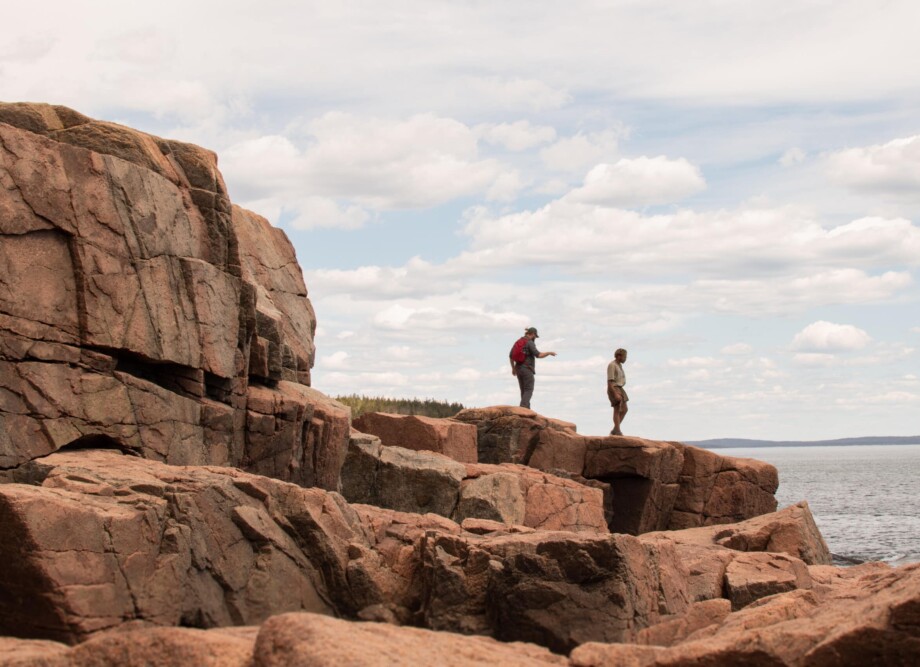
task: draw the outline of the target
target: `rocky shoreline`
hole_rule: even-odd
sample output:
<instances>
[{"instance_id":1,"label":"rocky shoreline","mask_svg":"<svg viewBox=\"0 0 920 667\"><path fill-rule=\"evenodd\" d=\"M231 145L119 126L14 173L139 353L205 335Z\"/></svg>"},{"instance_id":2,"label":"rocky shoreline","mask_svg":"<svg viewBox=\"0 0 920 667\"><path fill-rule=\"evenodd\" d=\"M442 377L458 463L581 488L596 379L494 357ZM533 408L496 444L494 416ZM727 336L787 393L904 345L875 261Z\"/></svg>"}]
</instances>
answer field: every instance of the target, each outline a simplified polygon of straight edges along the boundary
<instances>
[{"instance_id":1,"label":"rocky shoreline","mask_svg":"<svg viewBox=\"0 0 920 667\"><path fill-rule=\"evenodd\" d=\"M920 564L893 568L879 562L836 568L805 502L776 510L777 469L760 461L727 457L677 442L579 435L574 425L508 405L465 410L448 420L371 413L352 422L349 409L310 387L316 320L293 249L284 234L259 216L231 204L213 153L49 105L0 103L0 562L0 665L365 665L378 664L765 665L912 664L920 658Z\"/></svg>"}]
</instances>

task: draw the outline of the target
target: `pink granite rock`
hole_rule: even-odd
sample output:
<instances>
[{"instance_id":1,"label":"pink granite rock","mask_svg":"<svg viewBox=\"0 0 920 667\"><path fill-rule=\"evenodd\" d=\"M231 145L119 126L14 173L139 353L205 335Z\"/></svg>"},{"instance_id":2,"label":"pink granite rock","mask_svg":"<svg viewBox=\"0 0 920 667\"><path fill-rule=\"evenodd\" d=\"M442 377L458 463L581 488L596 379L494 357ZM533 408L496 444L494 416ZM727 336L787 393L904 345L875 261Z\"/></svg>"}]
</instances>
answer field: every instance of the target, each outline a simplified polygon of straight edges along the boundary
<instances>
[{"instance_id":1,"label":"pink granite rock","mask_svg":"<svg viewBox=\"0 0 920 667\"><path fill-rule=\"evenodd\" d=\"M296 389L310 384L315 318L292 246L282 232L257 215L231 205L213 153L192 145L154 137L119 125L93 120L62 106L0 103L0 434L0 468L9 468L69 445L100 440L151 459L177 464L214 464L247 467L292 481L335 489L347 446L348 411L318 394ZM282 412L264 413L267 404L274 404Z\"/></svg>"},{"instance_id":2,"label":"pink granite rock","mask_svg":"<svg viewBox=\"0 0 920 667\"><path fill-rule=\"evenodd\" d=\"M373 412L363 414L354 420L353 425L358 431L377 436L385 446L396 446L419 451L425 450L441 454L461 463L477 463L477 443L475 426L452 419L444 419L421 416Z\"/></svg>"},{"instance_id":3,"label":"pink granite rock","mask_svg":"<svg viewBox=\"0 0 920 667\"><path fill-rule=\"evenodd\" d=\"M616 665L671 666L738 664L779 666L858 665L914 665L920 658L918 611L920 607L920 564L896 569L862 571L823 595L813 590L798 590L765 598L729 615L722 623L708 626L667 648L661 647L591 643L580 646L571 653L570 664L580 667L604 667Z\"/></svg>"},{"instance_id":4,"label":"pink granite rock","mask_svg":"<svg viewBox=\"0 0 920 667\"><path fill-rule=\"evenodd\" d=\"M431 452L384 446L373 436L353 432L349 453L342 470L342 493L349 502L369 504L405 512L434 513L459 521L475 518L548 530L607 532L603 490L520 465L460 464L448 457Z\"/></svg>"},{"instance_id":5,"label":"pink granite rock","mask_svg":"<svg viewBox=\"0 0 920 667\"><path fill-rule=\"evenodd\" d=\"M517 524L536 529L607 533L602 490L524 466L512 464L493 465L479 464L466 466L466 476L461 486L460 499L455 517L459 522L468 516L492 518L486 508L495 508L494 516L503 523ZM476 513L473 509L482 507L482 511Z\"/></svg>"},{"instance_id":6,"label":"pink granite rock","mask_svg":"<svg viewBox=\"0 0 920 667\"><path fill-rule=\"evenodd\" d=\"M496 464L507 463L518 463L528 465L533 451L545 431L575 433L575 424L545 417L529 409L509 406L496 406L494 407L465 409L457 414L454 419L477 426L478 458L479 462Z\"/></svg>"},{"instance_id":7,"label":"pink granite rock","mask_svg":"<svg viewBox=\"0 0 920 667\"><path fill-rule=\"evenodd\" d=\"M354 623L312 614L286 614L271 618L261 627L254 649L254 667L337 667L341 665L439 665L461 667L469 665L501 665L526 667L544 665L566 665L568 660L532 644L500 642L486 637L466 637L449 632L441 632L376 623Z\"/></svg>"},{"instance_id":8,"label":"pink granite rock","mask_svg":"<svg viewBox=\"0 0 920 667\"><path fill-rule=\"evenodd\" d=\"M476 425L480 460L487 463L516 462L550 472L596 480L608 486L609 526L612 531L639 534L651 531L730 523L773 511L777 508L774 494L778 481L775 467L758 461L725 457L679 443L618 436L584 436L576 433L574 425L548 419L528 410L506 406L463 410L455 418Z\"/></svg>"}]
</instances>

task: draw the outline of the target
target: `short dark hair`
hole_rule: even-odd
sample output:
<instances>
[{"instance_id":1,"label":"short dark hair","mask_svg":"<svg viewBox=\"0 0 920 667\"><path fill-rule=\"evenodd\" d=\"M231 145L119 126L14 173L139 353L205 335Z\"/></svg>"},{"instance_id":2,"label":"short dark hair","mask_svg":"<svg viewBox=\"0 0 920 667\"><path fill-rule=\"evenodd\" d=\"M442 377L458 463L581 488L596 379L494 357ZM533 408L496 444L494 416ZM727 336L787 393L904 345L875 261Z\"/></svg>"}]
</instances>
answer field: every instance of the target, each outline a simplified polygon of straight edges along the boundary
<instances>
[{"instance_id":1,"label":"short dark hair","mask_svg":"<svg viewBox=\"0 0 920 667\"><path fill-rule=\"evenodd\" d=\"M615 357L620 355L621 354L625 355L627 354L627 350L623 348L618 348L615 353Z\"/></svg>"}]
</instances>

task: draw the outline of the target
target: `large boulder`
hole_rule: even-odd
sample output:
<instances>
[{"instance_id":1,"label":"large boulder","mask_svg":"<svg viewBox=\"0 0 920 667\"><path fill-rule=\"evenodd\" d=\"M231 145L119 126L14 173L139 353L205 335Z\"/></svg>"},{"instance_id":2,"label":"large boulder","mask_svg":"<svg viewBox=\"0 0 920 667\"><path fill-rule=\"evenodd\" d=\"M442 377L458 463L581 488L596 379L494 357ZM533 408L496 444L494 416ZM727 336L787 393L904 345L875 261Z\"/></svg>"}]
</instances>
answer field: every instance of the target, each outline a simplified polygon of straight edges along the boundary
<instances>
[{"instance_id":1,"label":"large boulder","mask_svg":"<svg viewBox=\"0 0 920 667\"><path fill-rule=\"evenodd\" d=\"M850 576L841 577L837 585L822 593L816 590L799 590L767 597L721 619L713 615L712 622L687 635L676 633L674 643L667 646L587 643L572 651L570 664L579 667L603 667L628 664L636 667L740 664L772 666L867 665L913 665L920 661L920 614L920 564L894 569L863 568Z\"/></svg>"},{"instance_id":2,"label":"large boulder","mask_svg":"<svg viewBox=\"0 0 920 667\"><path fill-rule=\"evenodd\" d=\"M353 422L354 428L364 433L377 436L385 446L396 446L414 450L425 450L441 454L463 463L476 463L478 459L477 452L477 438L475 426L452 419L376 412L361 414Z\"/></svg>"},{"instance_id":3,"label":"large boulder","mask_svg":"<svg viewBox=\"0 0 920 667\"><path fill-rule=\"evenodd\" d=\"M101 439L145 457L177 464L237 465L292 481L335 489L347 445L348 409L298 388L310 385L315 319L291 242L265 219L231 205L214 154L196 146L151 136L119 125L94 120L61 106L0 103L0 432L0 468L9 468L72 444ZM281 412L265 413L268 404L276 405Z\"/></svg>"},{"instance_id":4,"label":"large boulder","mask_svg":"<svg viewBox=\"0 0 920 667\"><path fill-rule=\"evenodd\" d=\"M391 602L374 586L378 570L385 569L366 535L366 524L338 494L301 487L223 467L176 467L104 450L54 453L5 474L7 484L0 484L0 523L6 531L0 546L0 559L8 565L0 570L0 633L73 642L94 633L126 624L206 627L253 624L282 611L305 610L356 616L364 607Z\"/></svg>"},{"instance_id":5,"label":"large boulder","mask_svg":"<svg viewBox=\"0 0 920 667\"><path fill-rule=\"evenodd\" d=\"M468 517L491 518L507 523L522 525L540 530L607 533L603 490L525 466L512 464L492 465L491 464L466 465L466 475L461 486L460 499L455 517L459 522Z\"/></svg>"},{"instance_id":6,"label":"large boulder","mask_svg":"<svg viewBox=\"0 0 920 667\"><path fill-rule=\"evenodd\" d=\"M686 569L688 591L693 602L725 597L739 608L765 595L796 588L811 588L812 582L806 567L830 563L830 555L807 505L803 502L774 513L760 516L735 524L647 533L639 537L642 542L666 541L673 544Z\"/></svg>"},{"instance_id":7,"label":"large boulder","mask_svg":"<svg viewBox=\"0 0 920 667\"><path fill-rule=\"evenodd\" d=\"M422 551L426 566L428 596L424 610L427 628L491 635L506 641L527 641L541 644L557 652L566 652L587 641L634 641L641 630L660 621L663 617L684 612L689 604L682 567L671 544L643 544L629 535L597 535L539 531L525 534L473 537L465 535L428 534L423 541Z\"/></svg>"},{"instance_id":8,"label":"large boulder","mask_svg":"<svg viewBox=\"0 0 920 667\"><path fill-rule=\"evenodd\" d=\"M377 437L353 431L348 455L342 470L342 493L349 502L366 504L407 512L437 514L461 522L467 519L480 519L544 530L564 530L607 533L603 490L521 465L461 464L448 457L428 451L419 451L383 445Z\"/></svg>"},{"instance_id":9,"label":"large boulder","mask_svg":"<svg viewBox=\"0 0 920 667\"><path fill-rule=\"evenodd\" d=\"M529 464L534 449L545 431L549 433L575 433L575 424L545 417L529 409L510 406L497 406L493 407L465 409L455 415L454 419L477 426L478 462L495 464L510 463Z\"/></svg>"},{"instance_id":10,"label":"large boulder","mask_svg":"<svg viewBox=\"0 0 920 667\"><path fill-rule=\"evenodd\" d=\"M352 437L342 475L342 493L349 502L367 504L400 511L424 514L429 512L446 517L452 517L458 502L461 483L465 475L465 466L442 455L424 451L420 452L400 447L389 447L382 445L376 437Z\"/></svg>"}]
</instances>

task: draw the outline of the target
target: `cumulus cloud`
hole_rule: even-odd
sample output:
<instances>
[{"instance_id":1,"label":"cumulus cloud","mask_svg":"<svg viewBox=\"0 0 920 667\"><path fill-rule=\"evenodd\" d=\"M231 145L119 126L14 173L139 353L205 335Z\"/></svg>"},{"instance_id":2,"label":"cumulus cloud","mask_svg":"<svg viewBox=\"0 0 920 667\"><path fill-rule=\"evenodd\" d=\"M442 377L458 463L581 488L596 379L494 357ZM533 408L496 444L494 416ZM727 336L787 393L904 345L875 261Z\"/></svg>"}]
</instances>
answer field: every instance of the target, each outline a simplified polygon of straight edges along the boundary
<instances>
[{"instance_id":1,"label":"cumulus cloud","mask_svg":"<svg viewBox=\"0 0 920 667\"><path fill-rule=\"evenodd\" d=\"M749 275L783 273L797 266L856 269L920 265L920 227L905 219L863 218L843 225L825 226L803 211L792 208L726 210L706 212L682 211L673 214L646 216L636 212L573 201L571 197L562 197L539 209L497 216L482 208L471 210L464 232L471 237L471 250L456 261L471 266L509 266L529 264L569 266L572 271L591 272L604 271L615 256L618 272L637 274L692 270L704 275L744 274Z\"/></svg>"},{"instance_id":2,"label":"cumulus cloud","mask_svg":"<svg viewBox=\"0 0 920 667\"><path fill-rule=\"evenodd\" d=\"M699 169L684 159L672 160L662 155L654 158L642 157L631 159L622 159L612 164L598 164L587 174L583 186L572 191L566 198L573 201L607 207L629 207L671 203L695 194L705 188L705 182Z\"/></svg>"},{"instance_id":3,"label":"cumulus cloud","mask_svg":"<svg viewBox=\"0 0 920 667\"><path fill-rule=\"evenodd\" d=\"M831 178L842 185L865 191L917 197L920 190L920 134L909 137L896 139L884 144L848 149L830 154L827 159L828 172Z\"/></svg>"},{"instance_id":4,"label":"cumulus cloud","mask_svg":"<svg viewBox=\"0 0 920 667\"><path fill-rule=\"evenodd\" d=\"M510 151L523 151L541 144L547 143L556 139L556 132L554 128L549 126L532 125L529 121L520 120L511 123L489 124L484 124L477 127L476 131L486 142L499 145Z\"/></svg>"},{"instance_id":5,"label":"cumulus cloud","mask_svg":"<svg viewBox=\"0 0 920 667\"><path fill-rule=\"evenodd\" d=\"M522 187L520 176L496 160L479 158L476 132L459 121L421 113L404 120L385 120L335 112L330 112L303 124L303 145L298 145L290 136L268 135L239 142L223 151L222 168L236 190L233 195L246 201L276 200L285 202L285 208L296 210L295 222L302 227L322 226L313 220L325 220L325 226L357 227L368 219L365 209L376 210L431 207L463 196L485 194L494 199L509 199Z\"/></svg>"},{"instance_id":6,"label":"cumulus cloud","mask_svg":"<svg viewBox=\"0 0 920 667\"><path fill-rule=\"evenodd\" d=\"M601 162L609 161L618 154L620 141L628 135L628 131L625 126L618 125L610 129L598 132L588 133L579 133L573 136L563 138L540 151L540 156L544 165L551 170L563 172L581 172L585 169Z\"/></svg>"},{"instance_id":7,"label":"cumulus cloud","mask_svg":"<svg viewBox=\"0 0 920 667\"><path fill-rule=\"evenodd\" d=\"M349 353L340 350L328 355L320 356L319 361L320 366L327 369L341 369L348 366Z\"/></svg>"},{"instance_id":8,"label":"cumulus cloud","mask_svg":"<svg viewBox=\"0 0 920 667\"><path fill-rule=\"evenodd\" d=\"M411 306L400 303L394 303L376 313L373 319L375 325L391 330L434 331L451 331L516 330L525 327L528 321L526 316L513 312L491 311L482 306L473 304L462 304L438 306L434 305Z\"/></svg>"},{"instance_id":9,"label":"cumulus cloud","mask_svg":"<svg viewBox=\"0 0 920 667\"><path fill-rule=\"evenodd\" d=\"M808 325L793 338L792 348L807 354L816 354L853 351L863 349L871 342L871 338L867 332L852 325L837 324L821 320Z\"/></svg>"}]
</instances>

